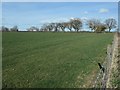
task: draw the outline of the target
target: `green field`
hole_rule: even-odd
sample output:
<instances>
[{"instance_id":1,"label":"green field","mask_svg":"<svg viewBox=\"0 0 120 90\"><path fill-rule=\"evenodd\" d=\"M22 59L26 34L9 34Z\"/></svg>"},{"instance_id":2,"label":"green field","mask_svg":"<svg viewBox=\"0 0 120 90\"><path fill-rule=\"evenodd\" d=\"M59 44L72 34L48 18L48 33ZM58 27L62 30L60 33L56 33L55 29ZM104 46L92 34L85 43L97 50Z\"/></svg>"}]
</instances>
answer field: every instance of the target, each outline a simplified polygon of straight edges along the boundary
<instances>
[{"instance_id":1,"label":"green field","mask_svg":"<svg viewBox=\"0 0 120 90\"><path fill-rule=\"evenodd\" d=\"M107 34L101 33L98 34L94 33L66 33L34 32L4 32L2 38L2 52L3 50L2 57L3 83L3 87L13 88L16 87L23 87L44 88L72 88L87 87L91 87L93 82L96 77L97 73L99 70L97 63L100 62L100 63L104 62L106 55L106 51L107 45L111 43L113 38L113 33L105 33Z\"/></svg>"}]
</instances>

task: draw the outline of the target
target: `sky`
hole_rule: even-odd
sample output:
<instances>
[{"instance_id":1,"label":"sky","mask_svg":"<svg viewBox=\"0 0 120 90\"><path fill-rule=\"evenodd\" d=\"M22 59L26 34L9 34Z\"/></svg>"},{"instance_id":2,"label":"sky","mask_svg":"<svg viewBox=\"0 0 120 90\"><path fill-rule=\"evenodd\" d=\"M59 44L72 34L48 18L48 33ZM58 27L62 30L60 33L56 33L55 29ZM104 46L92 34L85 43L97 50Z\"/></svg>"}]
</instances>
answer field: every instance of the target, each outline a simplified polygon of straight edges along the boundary
<instances>
[{"instance_id":1,"label":"sky","mask_svg":"<svg viewBox=\"0 0 120 90\"><path fill-rule=\"evenodd\" d=\"M95 18L99 19L102 21L108 18L116 18L114 19L118 20L118 3L116 2L2 2L2 23L3 25L8 27L12 27L15 25L17 25L18 26L20 30L25 30L25 29L30 27L31 26L35 26L40 27L45 23L56 22L69 21L69 19L74 18L88 19Z\"/></svg>"}]
</instances>

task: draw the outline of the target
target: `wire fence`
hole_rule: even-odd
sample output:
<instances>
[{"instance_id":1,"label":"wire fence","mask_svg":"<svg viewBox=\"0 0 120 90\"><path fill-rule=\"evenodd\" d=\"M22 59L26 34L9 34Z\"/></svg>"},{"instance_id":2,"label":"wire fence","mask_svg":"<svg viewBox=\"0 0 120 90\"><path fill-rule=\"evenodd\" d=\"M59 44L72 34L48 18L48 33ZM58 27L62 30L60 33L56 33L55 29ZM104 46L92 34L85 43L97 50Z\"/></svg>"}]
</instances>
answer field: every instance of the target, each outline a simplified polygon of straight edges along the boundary
<instances>
[{"instance_id":1,"label":"wire fence","mask_svg":"<svg viewBox=\"0 0 120 90\"><path fill-rule=\"evenodd\" d=\"M117 34L114 35L114 39L112 43L112 44L107 46L107 55L103 64L102 63L102 68L104 68L104 72L101 68L97 75L96 79L93 84L93 87L95 90L99 88L101 90L106 90L106 86L108 78L109 78L110 68L111 68L112 56L114 52L114 48L116 47L116 42L117 38L116 40Z\"/></svg>"}]
</instances>

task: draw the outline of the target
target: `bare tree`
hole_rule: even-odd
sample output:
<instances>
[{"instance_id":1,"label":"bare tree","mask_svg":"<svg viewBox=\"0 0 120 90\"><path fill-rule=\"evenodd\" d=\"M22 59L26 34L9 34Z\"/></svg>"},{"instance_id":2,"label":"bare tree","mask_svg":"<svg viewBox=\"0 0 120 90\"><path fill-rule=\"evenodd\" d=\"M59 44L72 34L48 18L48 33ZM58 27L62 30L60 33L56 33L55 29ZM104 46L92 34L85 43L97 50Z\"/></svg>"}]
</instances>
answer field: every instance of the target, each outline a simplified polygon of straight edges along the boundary
<instances>
[{"instance_id":1,"label":"bare tree","mask_svg":"<svg viewBox=\"0 0 120 90\"><path fill-rule=\"evenodd\" d=\"M43 24L41 27L40 31L48 31L47 24Z\"/></svg>"},{"instance_id":2,"label":"bare tree","mask_svg":"<svg viewBox=\"0 0 120 90\"><path fill-rule=\"evenodd\" d=\"M10 29L4 26L2 26L1 31L4 32L8 32L9 30Z\"/></svg>"},{"instance_id":3,"label":"bare tree","mask_svg":"<svg viewBox=\"0 0 120 90\"><path fill-rule=\"evenodd\" d=\"M54 27L54 31L57 32L59 31L60 27L61 24L59 23L55 23Z\"/></svg>"},{"instance_id":4,"label":"bare tree","mask_svg":"<svg viewBox=\"0 0 120 90\"><path fill-rule=\"evenodd\" d=\"M101 23L102 24L97 25L96 27L97 27L95 31L96 32L98 33L105 32L106 28L107 29L106 25Z\"/></svg>"},{"instance_id":5,"label":"bare tree","mask_svg":"<svg viewBox=\"0 0 120 90\"><path fill-rule=\"evenodd\" d=\"M26 30L31 31L39 31L39 28L35 27L36 26L32 26Z\"/></svg>"},{"instance_id":6,"label":"bare tree","mask_svg":"<svg viewBox=\"0 0 120 90\"><path fill-rule=\"evenodd\" d=\"M55 32L59 31L59 30L61 27L61 23L50 23L48 24L43 24L43 27L42 25L41 30L46 31L53 31L54 29Z\"/></svg>"},{"instance_id":7,"label":"bare tree","mask_svg":"<svg viewBox=\"0 0 120 90\"><path fill-rule=\"evenodd\" d=\"M67 23L63 22L59 24L59 27L63 30L61 31L65 32L66 25L65 24Z\"/></svg>"},{"instance_id":8,"label":"bare tree","mask_svg":"<svg viewBox=\"0 0 120 90\"><path fill-rule=\"evenodd\" d=\"M46 29L49 31L53 30L52 29L52 27L49 23L47 26L46 24Z\"/></svg>"},{"instance_id":9,"label":"bare tree","mask_svg":"<svg viewBox=\"0 0 120 90\"><path fill-rule=\"evenodd\" d=\"M14 31L17 32L18 31L18 27L16 26L12 26L14 27L10 29L10 31Z\"/></svg>"},{"instance_id":10,"label":"bare tree","mask_svg":"<svg viewBox=\"0 0 120 90\"><path fill-rule=\"evenodd\" d=\"M69 21L71 22L67 22L65 23L66 29L67 27L70 31L71 33L73 26L73 21Z\"/></svg>"},{"instance_id":11,"label":"bare tree","mask_svg":"<svg viewBox=\"0 0 120 90\"><path fill-rule=\"evenodd\" d=\"M91 31L96 31L96 29L97 29L100 24L101 26L101 24L100 20L96 19L91 19L87 21L87 25L88 25L90 29L91 27Z\"/></svg>"},{"instance_id":12,"label":"bare tree","mask_svg":"<svg viewBox=\"0 0 120 90\"><path fill-rule=\"evenodd\" d=\"M55 23L50 23L49 26L49 31L50 31L54 30L55 26Z\"/></svg>"},{"instance_id":13,"label":"bare tree","mask_svg":"<svg viewBox=\"0 0 120 90\"><path fill-rule=\"evenodd\" d=\"M109 32L110 32L112 28L116 28L117 22L115 19L111 18L105 20L106 25L109 30Z\"/></svg>"},{"instance_id":14,"label":"bare tree","mask_svg":"<svg viewBox=\"0 0 120 90\"><path fill-rule=\"evenodd\" d=\"M82 20L81 20L78 18L73 18L75 19L71 19L70 22L70 27L74 27L72 28L76 29L74 30L78 32L82 27Z\"/></svg>"}]
</instances>

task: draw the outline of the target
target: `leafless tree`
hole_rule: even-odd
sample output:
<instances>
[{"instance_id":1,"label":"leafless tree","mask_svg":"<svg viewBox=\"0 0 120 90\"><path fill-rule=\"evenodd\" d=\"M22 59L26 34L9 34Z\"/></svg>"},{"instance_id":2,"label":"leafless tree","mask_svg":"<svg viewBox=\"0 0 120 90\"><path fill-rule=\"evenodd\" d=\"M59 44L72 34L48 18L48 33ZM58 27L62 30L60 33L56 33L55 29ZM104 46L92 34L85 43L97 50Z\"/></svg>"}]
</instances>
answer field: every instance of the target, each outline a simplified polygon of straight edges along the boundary
<instances>
[{"instance_id":1,"label":"leafless tree","mask_svg":"<svg viewBox=\"0 0 120 90\"><path fill-rule=\"evenodd\" d=\"M18 31L18 27L17 26L13 26L10 30L10 31L14 31L17 32Z\"/></svg>"},{"instance_id":2,"label":"leafless tree","mask_svg":"<svg viewBox=\"0 0 120 90\"><path fill-rule=\"evenodd\" d=\"M73 22L69 21L71 22L66 22L65 24L66 28L68 28L71 32L73 27Z\"/></svg>"},{"instance_id":3,"label":"leafless tree","mask_svg":"<svg viewBox=\"0 0 120 90\"><path fill-rule=\"evenodd\" d=\"M64 32L65 32L66 25L65 27L65 22L61 22L59 25L60 29Z\"/></svg>"},{"instance_id":4,"label":"leafless tree","mask_svg":"<svg viewBox=\"0 0 120 90\"><path fill-rule=\"evenodd\" d=\"M53 29L53 27L51 23L47 25L46 24L46 28L48 31L52 31Z\"/></svg>"},{"instance_id":5,"label":"leafless tree","mask_svg":"<svg viewBox=\"0 0 120 90\"><path fill-rule=\"evenodd\" d=\"M100 33L101 32L105 32L105 31L107 28L105 24L102 23L96 26L97 27L95 31L95 32Z\"/></svg>"},{"instance_id":6,"label":"leafless tree","mask_svg":"<svg viewBox=\"0 0 120 90\"><path fill-rule=\"evenodd\" d=\"M57 32L59 31L60 27L60 23L54 23L54 31Z\"/></svg>"},{"instance_id":7,"label":"leafless tree","mask_svg":"<svg viewBox=\"0 0 120 90\"><path fill-rule=\"evenodd\" d=\"M117 24L117 21L115 19L111 18L105 20L106 25L109 30L109 32L110 32L112 28L116 28Z\"/></svg>"},{"instance_id":8,"label":"leafless tree","mask_svg":"<svg viewBox=\"0 0 120 90\"><path fill-rule=\"evenodd\" d=\"M10 29L4 26L2 26L1 29L2 32L8 32L9 30Z\"/></svg>"},{"instance_id":9,"label":"leafless tree","mask_svg":"<svg viewBox=\"0 0 120 90\"><path fill-rule=\"evenodd\" d=\"M96 30L101 23L100 20L96 19L91 19L87 21L87 24L90 29L91 27L91 31L96 31Z\"/></svg>"},{"instance_id":10,"label":"leafless tree","mask_svg":"<svg viewBox=\"0 0 120 90\"><path fill-rule=\"evenodd\" d=\"M91 19L87 21L87 26L88 24L89 28L91 28L92 31L97 32L105 32L106 28L107 30L107 25L101 22L100 20L96 19Z\"/></svg>"},{"instance_id":11,"label":"leafless tree","mask_svg":"<svg viewBox=\"0 0 120 90\"><path fill-rule=\"evenodd\" d=\"M68 22L58 22L46 24L43 24L43 25L40 30L41 31L53 31L57 32L63 30L61 31L65 31L66 28L68 28L71 32L73 27L73 29L76 29L74 30L78 32L82 26L82 22L79 18L76 18L72 19Z\"/></svg>"},{"instance_id":12,"label":"leafless tree","mask_svg":"<svg viewBox=\"0 0 120 90\"><path fill-rule=\"evenodd\" d=\"M32 26L26 30L31 31L39 31L39 28L35 27L36 26Z\"/></svg>"},{"instance_id":13,"label":"leafless tree","mask_svg":"<svg viewBox=\"0 0 120 90\"><path fill-rule=\"evenodd\" d=\"M75 29L75 31L79 32L78 31L82 28L82 20L78 18L73 18L75 19L71 19L70 22L70 29L71 27Z\"/></svg>"},{"instance_id":14,"label":"leafless tree","mask_svg":"<svg viewBox=\"0 0 120 90\"><path fill-rule=\"evenodd\" d=\"M48 31L47 24L43 24L41 27L40 31Z\"/></svg>"}]
</instances>

